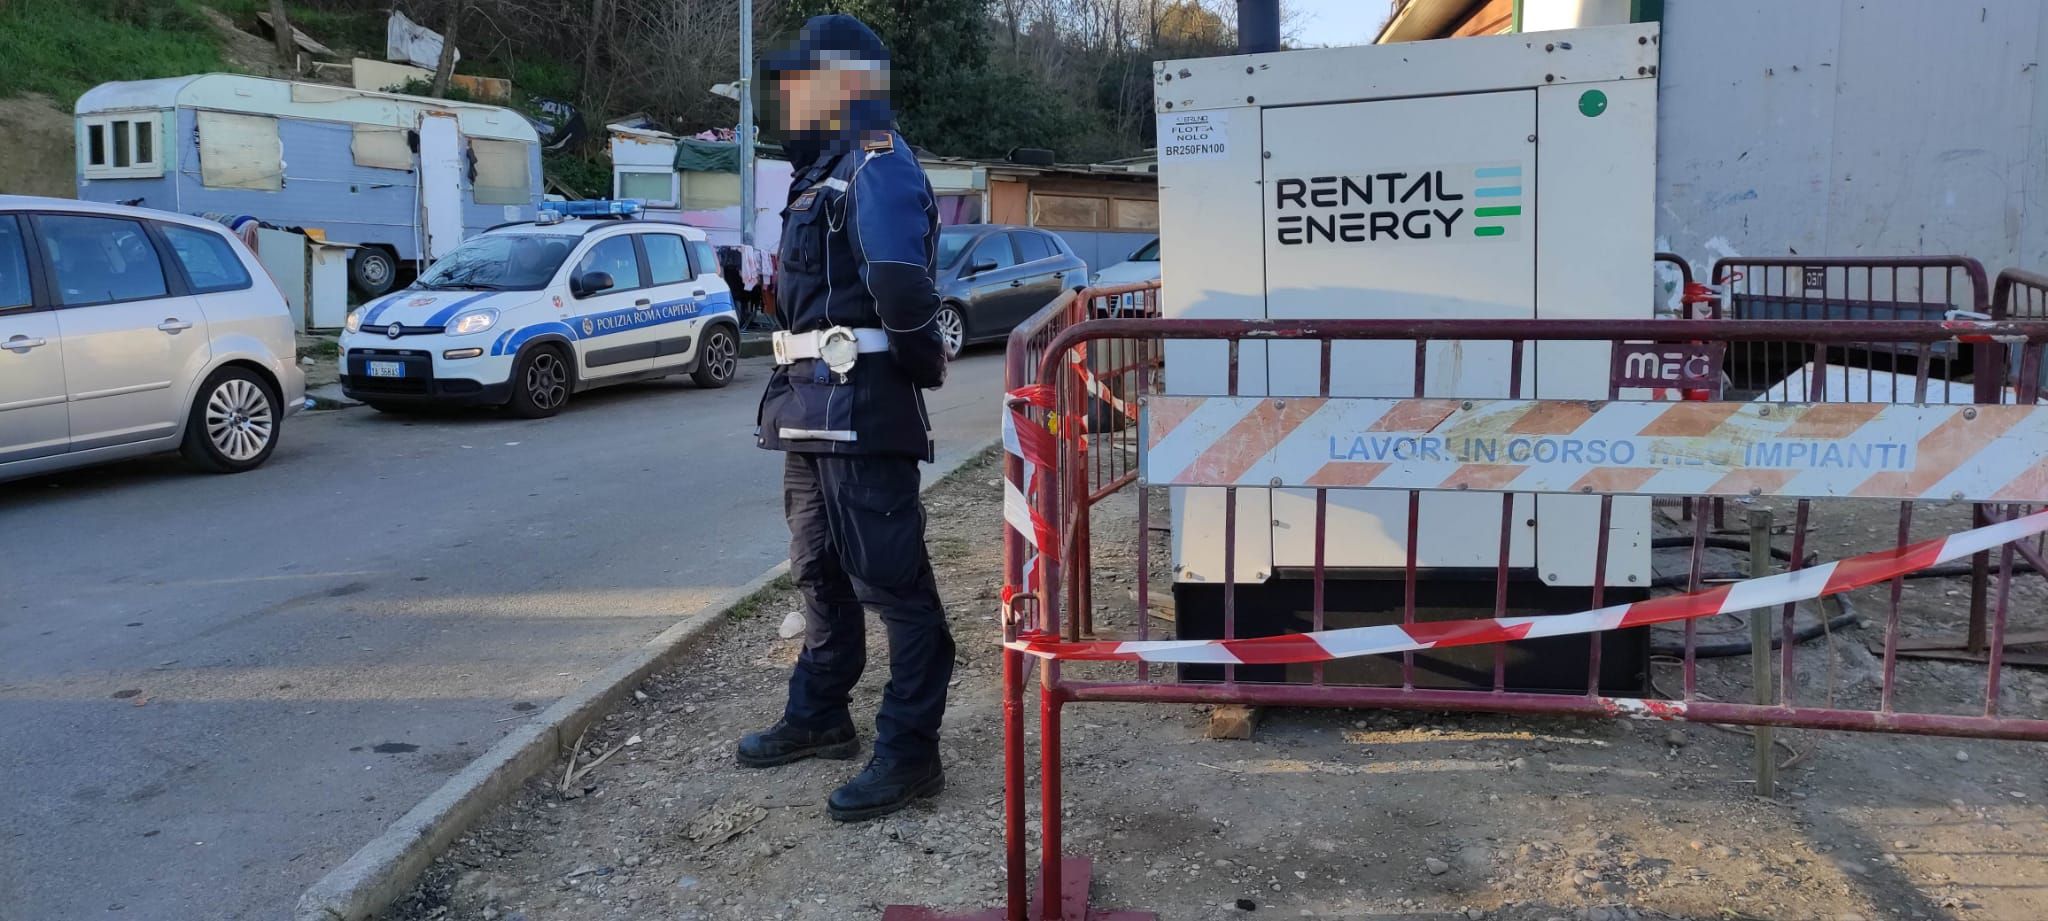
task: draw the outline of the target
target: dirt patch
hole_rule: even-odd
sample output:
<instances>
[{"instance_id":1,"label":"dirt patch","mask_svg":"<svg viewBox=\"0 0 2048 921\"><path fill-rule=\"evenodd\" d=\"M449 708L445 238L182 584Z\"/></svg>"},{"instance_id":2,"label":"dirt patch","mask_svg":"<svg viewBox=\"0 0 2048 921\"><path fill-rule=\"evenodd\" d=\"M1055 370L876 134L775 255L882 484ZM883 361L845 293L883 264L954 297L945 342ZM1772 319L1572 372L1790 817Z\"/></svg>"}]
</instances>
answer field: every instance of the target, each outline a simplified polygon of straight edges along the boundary
<instances>
[{"instance_id":1,"label":"dirt patch","mask_svg":"<svg viewBox=\"0 0 2048 921\"><path fill-rule=\"evenodd\" d=\"M229 16L214 8L202 5L197 8L218 36L220 53L224 62L235 72L262 76L296 79L297 75L280 63L275 45L267 38L243 30Z\"/></svg>"},{"instance_id":2,"label":"dirt patch","mask_svg":"<svg viewBox=\"0 0 2048 921\"><path fill-rule=\"evenodd\" d=\"M73 117L48 97L37 93L0 100L0 135L8 139L0 147L0 189L10 194L35 195L66 198L76 198L75 135Z\"/></svg>"},{"instance_id":3,"label":"dirt patch","mask_svg":"<svg viewBox=\"0 0 2048 921\"><path fill-rule=\"evenodd\" d=\"M337 382L339 375L339 359L338 336L330 333L310 333L302 332L297 334L298 359L306 378L306 389L310 391Z\"/></svg>"},{"instance_id":4,"label":"dirt patch","mask_svg":"<svg viewBox=\"0 0 2048 921\"><path fill-rule=\"evenodd\" d=\"M1751 738L1702 725L1338 711L1269 712L1250 742L1204 742L1202 712L1185 706L1084 705L1066 711L1067 829L1070 852L1096 859L1096 904L1156 910L1164 920L1265 917L1631 921L1638 919L2034 918L2048 916L2043 747L1843 734L1780 733L1795 754L1774 800L1749 795ZM1000 467L984 459L928 495L934 555L961 649L945 742L949 786L943 795L886 820L847 827L828 820L822 802L859 762L808 762L763 772L734 766L732 740L777 716L797 641L778 639L775 626L797 603L793 592L778 593L597 725L576 757L582 764L617 746L610 759L562 793L560 764L441 858L392 918L868 921L892 902L975 909L997 904L1002 880L998 652L992 639L999 552ZM1835 661L1835 694L1863 693L1854 659L1872 631L1847 626L1832 643L1800 647L1813 664ZM1906 680L1970 707L1965 688L1982 669L1942 663L1904 663ZM1702 692L1739 695L1747 658L1701 662ZM878 629L856 711L871 714L885 676ZM2014 712L2041 713L2045 688L2031 675L2010 679ZM1134 501L1123 495L1098 512L1097 522L1130 521ZM1127 606L1106 605L1103 629L1129 629ZM1875 517L1839 539L1868 550ZM1677 669L1659 665L1658 682L1675 689ZM1913 592L1946 592L1958 586L1916 582ZM1130 551L1098 538L1098 556ZM1096 598L1123 598L1104 583Z\"/></svg>"}]
</instances>

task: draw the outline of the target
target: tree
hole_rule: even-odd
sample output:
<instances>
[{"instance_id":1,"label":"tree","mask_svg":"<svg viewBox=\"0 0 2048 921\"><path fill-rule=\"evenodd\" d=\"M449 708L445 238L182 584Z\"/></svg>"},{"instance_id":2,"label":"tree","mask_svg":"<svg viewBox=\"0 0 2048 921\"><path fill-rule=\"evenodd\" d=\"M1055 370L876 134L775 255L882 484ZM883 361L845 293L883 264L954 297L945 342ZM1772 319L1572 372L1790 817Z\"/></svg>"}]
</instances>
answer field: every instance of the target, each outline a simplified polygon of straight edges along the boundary
<instances>
[{"instance_id":1,"label":"tree","mask_svg":"<svg viewBox=\"0 0 2048 921\"><path fill-rule=\"evenodd\" d=\"M297 67L297 50L292 28L287 15L284 0L270 0L269 7L277 54L286 67L295 71Z\"/></svg>"},{"instance_id":2,"label":"tree","mask_svg":"<svg viewBox=\"0 0 2048 921\"><path fill-rule=\"evenodd\" d=\"M792 0L787 5L783 31L791 36L808 17L828 13L849 13L872 27L892 54L891 89L893 101L906 130L915 133L914 141L926 144L972 130L977 119L988 117L1003 97L983 95L989 58L989 0Z\"/></svg>"},{"instance_id":3,"label":"tree","mask_svg":"<svg viewBox=\"0 0 2048 921\"><path fill-rule=\"evenodd\" d=\"M457 36L464 5L463 0L455 0L449 4L443 19L442 46L432 84L431 94L436 97L445 97L452 77L457 56ZM272 0L275 5L283 0Z\"/></svg>"}]
</instances>

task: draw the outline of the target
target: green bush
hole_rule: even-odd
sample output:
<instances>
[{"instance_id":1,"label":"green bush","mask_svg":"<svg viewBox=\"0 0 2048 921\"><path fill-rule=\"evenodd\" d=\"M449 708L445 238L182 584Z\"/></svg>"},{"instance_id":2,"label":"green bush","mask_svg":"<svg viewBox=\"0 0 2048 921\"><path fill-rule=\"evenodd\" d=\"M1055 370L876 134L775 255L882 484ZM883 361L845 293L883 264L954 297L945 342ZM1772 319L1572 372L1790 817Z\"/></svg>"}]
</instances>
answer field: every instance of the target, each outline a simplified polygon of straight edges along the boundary
<instances>
[{"instance_id":1,"label":"green bush","mask_svg":"<svg viewBox=\"0 0 2048 921\"><path fill-rule=\"evenodd\" d=\"M612 190L612 170L608 155L588 156L573 152L544 155L543 168L547 177L586 198L609 198Z\"/></svg>"}]
</instances>

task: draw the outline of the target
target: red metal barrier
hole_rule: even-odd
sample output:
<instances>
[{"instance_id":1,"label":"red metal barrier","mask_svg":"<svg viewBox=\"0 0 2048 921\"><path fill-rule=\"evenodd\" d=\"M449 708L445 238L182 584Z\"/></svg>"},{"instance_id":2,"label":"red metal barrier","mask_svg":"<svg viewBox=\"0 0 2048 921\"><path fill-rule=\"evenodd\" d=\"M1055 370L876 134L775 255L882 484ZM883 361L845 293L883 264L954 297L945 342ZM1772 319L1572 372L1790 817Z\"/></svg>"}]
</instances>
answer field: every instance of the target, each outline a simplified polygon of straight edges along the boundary
<instances>
[{"instance_id":1,"label":"red metal barrier","mask_svg":"<svg viewBox=\"0 0 2048 921\"><path fill-rule=\"evenodd\" d=\"M1088 318L1117 317L1123 322L1154 320L1160 315L1160 284L1156 282L1066 291L1012 331L1008 343L1005 388L1009 393L1054 379L1043 376L1049 367L1066 380L1065 414L1031 411L1032 421L1055 431L1064 430L1061 470L1048 482L1044 500L1067 511L1059 542L1086 549L1091 531L1090 506L1136 480L1136 427L1114 417L1122 410L1085 387L1079 369L1121 401L1133 401L1156 388L1161 357L1156 337L1110 340L1112 345L1081 356L1078 368L1068 347L1052 353L1053 339ZM1004 528L1003 622L1005 638L1042 628L1044 588L1063 583L1057 556L1047 555L1037 579L1026 582L1026 562L1033 554L1016 528ZM1025 868L1025 783L1022 757L1006 757L1004 772L1007 883L1006 908L975 917L1023 919L1030 901ZM1024 750L1024 688L1030 665L1023 653L1006 649L1002 656L1005 752L1020 753ZM1087 905L1086 862L1075 862L1063 872L1056 865L1038 894L1059 893L1050 903ZM1024 482L1023 460L1013 451L1005 458L1005 483ZM1087 598L1086 567L1082 566L1065 597ZM890 919L907 921L938 916L922 910L905 910ZM1083 623L1077 619L1073 631L1080 636ZM1058 815L1049 820L1057 836ZM1057 759L1057 739L1050 743Z\"/></svg>"},{"instance_id":2,"label":"red metal barrier","mask_svg":"<svg viewBox=\"0 0 2048 921\"><path fill-rule=\"evenodd\" d=\"M1040 387L1023 419L1055 431L1056 453L1046 485L1028 498L1059 538L1046 547L1033 584L1019 582L1030 550L1017 533L1006 534L1005 642L1047 640L1046 649L1086 640L1093 582L1090 508L1125 486L1136 484L1136 587L1127 622L1135 640L1148 638L1150 493L1136 460L1105 457L1112 437L1120 454L1143 449L1130 426L1101 434L1085 424L1097 395L1083 370L1100 375L1081 356L1098 342L1130 342L1128 360L1107 366L1139 377L1138 393L1150 392L1151 365L1168 340L1220 340L1228 344L1228 395L1242 394L1239 355L1247 343L1306 341L1320 343L1320 392L1298 397L1329 398L1334 344L1349 341L1413 342L1416 389L1384 397L1421 398L1430 341L1506 342L1517 371L1536 342L1646 343L1658 346L1792 344L1804 349L1805 366L1748 394L1767 404L1893 404L1942 403L1953 393L1928 371L1936 348L1995 344L2018 351L2019 387L1972 389L1961 399L2029 406L2036 403L2048 322L1776 320L1582 321L1305 321L1102 319L1077 322L1090 295L1123 293L1120 289L1057 301L1012 339L1012 383ZM1054 651L1041 663L1042 883L1035 899L1025 884L1023 687L1030 663L1015 644L1004 653L1009 901L1003 913L985 917L1063 919L1104 918L1086 906L1086 886L1069 875L1086 867L1065 856L1061 841L1061 710L1069 702L1122 701L1357 707L1673 719L1735 724L2048 741L2048 719L2000 713L1998 688L2006 657L2010 584L2021 563L2048 574L2038 539L2005 543L1994 576L1984 553L1975 569L1940 570L1945 577L1977 575L1979 591L1996 589L1984 649L1984 696L1968 708L1917 706L1918 693L1901 696L1897 665L1908 630L1901 617L1903 576L1891 577L1877 698L1864 708L1802 698L1794 683L1799 663L1798 603L1784 603L1777 620L1775 691L1763 703L1736 703L1700 695L1698 621L1686 618L1679 653L1682 688L1671 703L1603 688L1599 633L1590 634L1590 664L1583 694L1534 693L1510 687L1505 679L1506 643L1495 642L1492 687L1465 689L1418 686L1414 652L1404 652L1399 686L1350 685L1327 682L1319 665L1305 684L1241 681L1228 665L1220 682L1177 681L1139 661L1126 680L1070 680ZM1715 545L1703 518L1659 544L1687 552L1683 574L1664 581L1688 595L1712 595L1710 585L1738 577L1705 568L1706 551ZM1236 597L1247 585L1232 568L1241 517L1237 483L1212 486L1178 483L1175 488L1220 490L1224 495L1223 639L1236 639ZM1831 386L1846 354L1867 354L1873 347L1920 360L1895 365L1884 388ZM1589 609L1603 608L1615 498L1634 489L1587 488L1600 498ZM1335 579L1323 563L1332 486L1315 486L1314 506L1313 628L1324 627L1325 586ZM1409 504L1405 603L1398 623L1404 628L1428 627L1416 606L1418 510L1425 487L1403 487ZM2046 473L2009 501L1980 505L1979 523L2015 521L2048 495ZM1815 564L1808 545L1815 499L1797 498L1786 561L1791 572ZM1495 617L1506 615L1509 538L1514 494L1480 484L1470 489L1503 495ZM1915 501L1897 501L1897 542L1877 557L1907 557L1925 551L1911 540ZM1505 399L1520 399L1523 375L1511 372ZM1694 403L1700 412L1720 412L1741 404ZM1013 456L1007 472L1015 483L1023 465ZM1625 385L1617 378L1607 397L1620 400ZM1121 666L1089 664L1090 676Z\"/></svg>"}]
</instances>

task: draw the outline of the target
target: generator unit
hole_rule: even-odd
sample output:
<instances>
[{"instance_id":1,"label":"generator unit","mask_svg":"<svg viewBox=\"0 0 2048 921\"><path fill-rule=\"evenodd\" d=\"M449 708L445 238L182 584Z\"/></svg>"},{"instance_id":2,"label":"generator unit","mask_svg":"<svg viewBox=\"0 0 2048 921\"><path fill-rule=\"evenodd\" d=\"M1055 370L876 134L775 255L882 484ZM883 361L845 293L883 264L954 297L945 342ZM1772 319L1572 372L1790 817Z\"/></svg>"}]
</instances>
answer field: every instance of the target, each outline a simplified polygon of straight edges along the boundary
<instances>
[{"instance_id":1,"label":"generator unit","mask_svg":"<svg viewBox=\"0 0 2048 921\"><path fill-rule=\"evenodd\" d=\"M1160 63L1155 72L1164 315L1170 318L1648 319L1655 219L1658 27L1638 24L1388 45L1300 50ZM1237 489L1233 562L1237 636L1307 630L1316 543L1316 500L1311 489ZM1408 558L1409 496L1405 491L1339 490L1329 491L1323 552L1328 627L1399 620ZM1519 361L1520 387L1511 389L1511 347L1506 341L1428 342L1420 396L1598 400L1609 397L1609 343L1531 343ZM1599 497L1526 494L1509 500L1510 611L1539 614L1582 608L1595 576ZM1420 496L1416 552L1423 619L1465 616L1493 605L1504 499L1495 493L1428 492ZM1175 591L1182 638L1221 636L1226 510L1223 488L1174 489L1172 502ZM1351 341L1332 347L1332 396L1416 396L1415 344ZM1245 341L1235 364L1240 395L1311 396L1320 392L1320 345L1314 341ZM1647 592L1651 576L1649 499L1615 498L1605 571L1609 603ZM1516 643L1507 682L1522 689L1584 688L1587 642L1578 637L1564 644ZM1165 390L1182 396L1227 394L1231 364L1223 341L1180 341L1166 344ZM1458 686L1492 680L1492 650L1473 648L1426 655L1418 683ZM1602 669L1619 688L1642 669L1644 636L1612 635ZM1388 662L1362 659L1343 680L1382 684ZM1241 680L1286 680L1281 668L1239 668Z\"/></svg>"}]
</instances>

